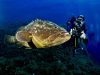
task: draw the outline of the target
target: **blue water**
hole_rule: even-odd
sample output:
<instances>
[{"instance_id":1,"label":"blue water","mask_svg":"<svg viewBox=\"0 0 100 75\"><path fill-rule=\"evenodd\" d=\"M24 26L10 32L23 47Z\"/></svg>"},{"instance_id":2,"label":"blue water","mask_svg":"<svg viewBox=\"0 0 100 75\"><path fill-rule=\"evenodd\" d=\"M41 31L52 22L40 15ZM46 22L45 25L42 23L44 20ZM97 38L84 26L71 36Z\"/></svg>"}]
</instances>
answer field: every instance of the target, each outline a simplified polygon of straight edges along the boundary
<instances>
[{"instance_id":1,"label":"blue water","mask_svg":"<svg viewBox=\"0 0 100 75\"><path fill-rule=\"evenodd\" d=\"M89 40L88 49L89 55L91 55L91 58L97 62L100 63L100 46L100 15L100 0L0 0L0 28L5 28L9 27L8 30L15 29L15 30L20 26L24 24L26 24L30 22L35 19L40 18L38 19L48 20L52 21L60 25L66 26L65 24L68 19L72 16L77 16L81 14L85 16L88 32L87 31Z\"/></svg>"}]
</instances>

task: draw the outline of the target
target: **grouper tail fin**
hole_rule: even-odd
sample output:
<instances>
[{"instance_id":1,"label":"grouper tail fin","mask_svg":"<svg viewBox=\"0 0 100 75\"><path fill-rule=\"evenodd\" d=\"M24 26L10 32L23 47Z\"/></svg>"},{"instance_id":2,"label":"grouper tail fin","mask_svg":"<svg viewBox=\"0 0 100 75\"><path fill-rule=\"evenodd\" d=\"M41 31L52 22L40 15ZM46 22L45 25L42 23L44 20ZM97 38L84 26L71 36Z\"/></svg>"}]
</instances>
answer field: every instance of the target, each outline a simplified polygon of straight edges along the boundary
<instances>
[{"instance_id":1,"label":"grouper tail fin","mask_svg":"<svg viewBox=\"0 0 100 75\"><path fill-rule=\"evenodd\" d=\"M5 35L4 39L4 43L7 44L16 44L17 40L16 40L15 36L7 35Z\"/></svg>"}]
</instances>

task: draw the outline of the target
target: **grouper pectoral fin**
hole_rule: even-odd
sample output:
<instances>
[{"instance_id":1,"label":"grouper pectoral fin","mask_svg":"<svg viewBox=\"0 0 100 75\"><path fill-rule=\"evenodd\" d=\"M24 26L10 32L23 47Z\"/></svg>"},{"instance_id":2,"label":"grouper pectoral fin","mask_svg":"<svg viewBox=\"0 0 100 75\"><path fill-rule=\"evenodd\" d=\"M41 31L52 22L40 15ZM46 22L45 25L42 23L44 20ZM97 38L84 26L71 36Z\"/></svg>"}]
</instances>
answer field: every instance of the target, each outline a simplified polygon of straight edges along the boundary
<instances>
[{"instance_id":1,"label":"grouper pectoral fin","mask_svg":"<svg viewBox=\"0 0 100 75\"><path fill-rule=\"evenodd\" d=\"M32 35L32 41L37 48L44 48L45 45L41 42L43 41L41 40L36 36Z\"/></svg>"}]
</instances>

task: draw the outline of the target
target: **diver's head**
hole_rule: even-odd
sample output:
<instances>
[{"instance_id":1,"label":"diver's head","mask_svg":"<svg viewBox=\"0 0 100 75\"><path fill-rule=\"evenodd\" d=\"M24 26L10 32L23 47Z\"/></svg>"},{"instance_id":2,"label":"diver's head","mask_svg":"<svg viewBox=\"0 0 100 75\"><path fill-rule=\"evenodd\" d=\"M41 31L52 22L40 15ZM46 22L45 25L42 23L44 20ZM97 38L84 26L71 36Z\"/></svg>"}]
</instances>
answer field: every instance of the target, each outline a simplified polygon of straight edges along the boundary
<instances>
[{"instance_id":1,"label":"diver's head","mask_svg":"<svg viewBox=\"0 0 100 75\"><path fill-rule=\"evenodd\" d=\"M80 21L84 21L85 19L83 15L79 15L77 19Z\"/></svg>"}]
</instances>

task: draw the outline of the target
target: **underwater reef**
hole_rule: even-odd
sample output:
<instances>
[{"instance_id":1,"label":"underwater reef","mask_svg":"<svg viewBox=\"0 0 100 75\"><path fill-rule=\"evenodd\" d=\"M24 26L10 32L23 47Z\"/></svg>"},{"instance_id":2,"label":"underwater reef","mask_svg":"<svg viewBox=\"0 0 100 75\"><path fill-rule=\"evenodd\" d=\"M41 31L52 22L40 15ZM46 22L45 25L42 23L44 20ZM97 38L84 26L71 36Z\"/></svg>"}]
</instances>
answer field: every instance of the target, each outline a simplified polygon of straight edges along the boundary
<instances>
[{"instance_id":1,"label":"underwater reef","mask_svg":"<svg viewBox=\"0 0 100 75\"><path fill-rule=\"evenodd\" d=\"M56 46L54 47L47 48L35 49L37 48L32 49L20 48L16 47L16 45L6 45L3 40L4 40L5 34L7 34L9 33L1 29L0 32L0 75L100 75L100 68L95 65L89 57L88 54L81 53L77 54L74 57L73 54L73 48L74 50L73 46L70 45L70 43L68 43L69 45L64 48L63 49L63 45Z\"/></svg>"}]
</instances>

